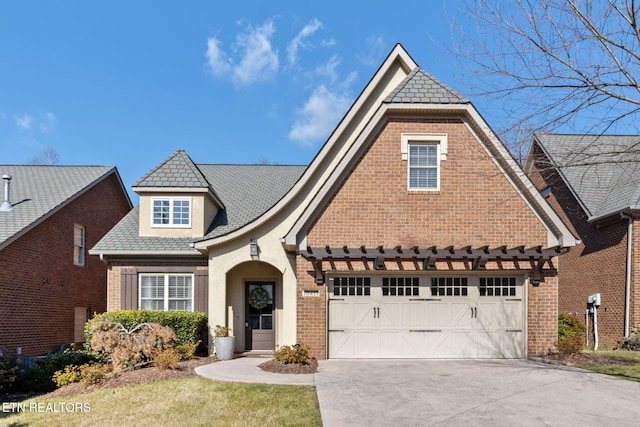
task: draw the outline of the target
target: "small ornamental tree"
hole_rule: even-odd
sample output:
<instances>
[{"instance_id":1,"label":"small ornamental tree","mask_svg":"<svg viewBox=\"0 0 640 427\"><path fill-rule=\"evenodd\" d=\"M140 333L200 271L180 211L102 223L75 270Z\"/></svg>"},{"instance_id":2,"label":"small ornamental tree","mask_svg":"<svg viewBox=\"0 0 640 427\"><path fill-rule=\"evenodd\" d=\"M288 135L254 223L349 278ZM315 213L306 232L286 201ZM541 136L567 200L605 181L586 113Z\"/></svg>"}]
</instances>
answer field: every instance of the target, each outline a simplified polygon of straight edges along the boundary
<instances>
[{"instance_id":1,"label":"small ornamental tree","mask_svg":"<svg viewBox=\"0 0 640 427\"><path fill-rule=\"evenodd\" d=\"M128 330L120 323L105 319L101 319L91 323L91 337L90 345L93 351L104 353L116 369L134 368L150 363L157 354L172 346L176 339L176 334L171 328L155 323L141 323Z\"/></svg>"}]
</instances>

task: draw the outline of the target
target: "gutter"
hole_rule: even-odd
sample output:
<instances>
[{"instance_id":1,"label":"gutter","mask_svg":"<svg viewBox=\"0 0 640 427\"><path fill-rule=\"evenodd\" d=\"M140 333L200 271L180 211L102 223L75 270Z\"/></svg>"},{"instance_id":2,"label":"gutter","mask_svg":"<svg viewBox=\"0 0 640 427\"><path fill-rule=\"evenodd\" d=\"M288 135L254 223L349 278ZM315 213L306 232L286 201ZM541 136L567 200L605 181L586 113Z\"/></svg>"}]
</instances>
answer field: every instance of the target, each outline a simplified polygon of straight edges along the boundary
<instances>
[{"instance_id":1,"label":"gutter","mask_svg":"<svg viewBox=\"0 0 640 427\"><path fill-rule=\"evenodd\" d=\"M624 336L625 338L629 337L630 304L631 282L631 272L633 233L633 216L621 212L620 217L628 220L627 243L626 266L625 295L624 327Z\"/></svg>"}]
</instances>

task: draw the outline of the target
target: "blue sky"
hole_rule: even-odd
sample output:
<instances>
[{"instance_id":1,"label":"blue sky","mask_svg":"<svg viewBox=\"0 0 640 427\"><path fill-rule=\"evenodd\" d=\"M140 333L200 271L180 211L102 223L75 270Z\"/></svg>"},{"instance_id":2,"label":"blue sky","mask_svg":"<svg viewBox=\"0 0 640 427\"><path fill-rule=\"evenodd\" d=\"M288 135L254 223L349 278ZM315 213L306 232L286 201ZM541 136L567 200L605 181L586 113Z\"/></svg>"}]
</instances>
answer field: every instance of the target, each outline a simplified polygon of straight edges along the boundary
<instances>
[{"instance_id":1,"label":"blue sky","mask_svg":"<svg viewBox=\"0 0 640 427\"><path fill-rule=\"evenodd\" d=\"M0 2L0 164L24 164L50 146L60 154L59 164L96 164L117 166L128 189L138 178L177 149L183 147L196 163L254 163L307 164L396 43L401 43L420 66L451 87L468 96L469 92L455 76L456 58L446 50L451 44L450 19L459 19L457 1L408 1L386 6L357 6L345 1L302 2L132 1L91 2L83 1L22 1Z\"/></svg>"}]
</instances>

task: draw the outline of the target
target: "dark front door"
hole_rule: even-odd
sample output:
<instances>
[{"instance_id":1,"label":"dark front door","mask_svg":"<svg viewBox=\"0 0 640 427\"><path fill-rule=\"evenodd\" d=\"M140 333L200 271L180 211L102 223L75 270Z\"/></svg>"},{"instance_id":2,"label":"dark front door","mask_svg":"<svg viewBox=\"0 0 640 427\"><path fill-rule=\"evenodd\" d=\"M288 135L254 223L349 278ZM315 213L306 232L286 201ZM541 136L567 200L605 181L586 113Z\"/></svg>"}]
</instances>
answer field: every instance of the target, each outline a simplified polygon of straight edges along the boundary
<instances>
[{"instance_id":1,"label":"dark front door","mask_svg":"<svg viewBox=\"0 0 640 427\"><path fill-rule=\"evenodd\" d=\"M246 282L246 319L245 344L246 350L274 350L275 343L274 320L275 282Z\"/></svg>"}]
</instances>

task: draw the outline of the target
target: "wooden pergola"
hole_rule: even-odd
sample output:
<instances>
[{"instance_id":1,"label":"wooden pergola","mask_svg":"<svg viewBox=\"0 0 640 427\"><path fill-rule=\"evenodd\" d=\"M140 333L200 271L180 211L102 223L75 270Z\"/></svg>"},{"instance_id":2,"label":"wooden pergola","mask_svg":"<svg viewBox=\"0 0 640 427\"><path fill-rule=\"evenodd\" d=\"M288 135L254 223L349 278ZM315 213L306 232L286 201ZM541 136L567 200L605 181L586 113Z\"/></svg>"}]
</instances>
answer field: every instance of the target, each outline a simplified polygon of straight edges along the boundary
<instances>
[{"instance_id":1,"label":"wooden pergola","mask_svg":"<svg viewBox=\"0 0 640 427\"><path fill-rule=\"evenodd\" d=\"M415 271L422 271L435 270L437 262L460 262L464 264L466 270L485 270L487 262L494 261L499 265L506 261L513 262L517 269L530 271L533 284L539 283L542 277L542 270L546 262L553 269L551 259L564 253L569 249L558 247L544 248L540 246L526 248L524 245L510 248L503 246L491 248L487 245L475 248L467 246L457 248L453 246L441 247L434 246L422 248L415 246L408 248L397 246L390 248L379 246L374 248L363 246L352 248L346 246L338 247L331 247L327 245L323 247L310 247L298 253L311 262L314 268L315 283L320 284L325 282L325 270L322 262L328 262L331 270L336 270L335 261L345 262L348 270L354 270L354 263L362 263L364 270L386 270L389 262L396 263L399 270L404 270L406 265L412 265Z\"/></svg>"}]
</instances>

